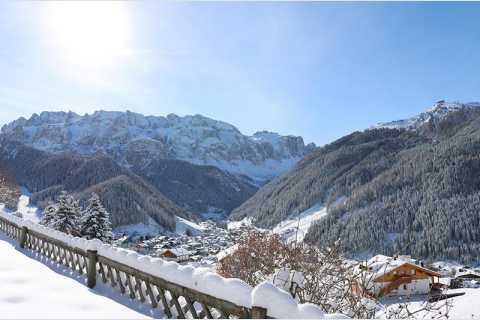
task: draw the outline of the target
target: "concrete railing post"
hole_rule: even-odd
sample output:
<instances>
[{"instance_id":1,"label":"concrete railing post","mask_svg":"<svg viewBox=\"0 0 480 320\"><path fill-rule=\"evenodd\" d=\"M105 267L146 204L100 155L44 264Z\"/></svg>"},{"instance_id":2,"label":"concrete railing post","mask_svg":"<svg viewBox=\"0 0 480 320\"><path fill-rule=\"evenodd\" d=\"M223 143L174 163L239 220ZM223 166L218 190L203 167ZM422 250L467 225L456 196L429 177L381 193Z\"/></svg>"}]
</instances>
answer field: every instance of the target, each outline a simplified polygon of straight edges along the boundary
<instances>
[{"instance_id":1,"label":"concrete railing post","mask_svg":"<svg viewBox=\"0 0 480 320\"><path fill-rule=\"evenodd\" d=\"M260 307L253 306L251 312L252 313L251 315L252 319L266 319L267 317L267 309Z\"/></svg>"},{"instance_id":2,"label":"concrete railing post","mask_svg":"<svg viewBox=\"0 0 480 320\"><path fill-rule=\"evenodd\" d=\"M20 248L24 248L25 247L25 243L27 238L28 228L25 226L24 225L21 229L20 237L19 240Z\"/></svg>"},{"instance_id":3,"label":"concrete railing post","mask_svg":"<svg viewBox=\"0 0 480 320\"><path fill-rule=\"evenodd\" d=\"M87 267L87 278L88 276L87 284L89 288L94 288L96 284L96 271L97 273L96 267L97 261L98 259L96 250L87 250L87 258L88 262Z\"/></svg>"}]
</instances>

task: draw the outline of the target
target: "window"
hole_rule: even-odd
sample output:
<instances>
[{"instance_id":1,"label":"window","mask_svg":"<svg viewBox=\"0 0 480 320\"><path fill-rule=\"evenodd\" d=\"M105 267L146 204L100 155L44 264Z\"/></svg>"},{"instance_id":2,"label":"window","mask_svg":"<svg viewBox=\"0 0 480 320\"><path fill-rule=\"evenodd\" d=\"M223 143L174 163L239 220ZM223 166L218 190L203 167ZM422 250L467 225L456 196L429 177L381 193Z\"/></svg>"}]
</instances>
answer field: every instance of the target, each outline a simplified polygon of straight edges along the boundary
<instances>
[{"instance_id":1,"label":"window","mask_svg":"<svg viewBox=\"0 0 480 320\"><path fill-rule=\"evenodd\" d=\"M416 270L414 269L412 269L411 272L412 275L415 275L416 274Z\"/></svg>"}]
</instances>

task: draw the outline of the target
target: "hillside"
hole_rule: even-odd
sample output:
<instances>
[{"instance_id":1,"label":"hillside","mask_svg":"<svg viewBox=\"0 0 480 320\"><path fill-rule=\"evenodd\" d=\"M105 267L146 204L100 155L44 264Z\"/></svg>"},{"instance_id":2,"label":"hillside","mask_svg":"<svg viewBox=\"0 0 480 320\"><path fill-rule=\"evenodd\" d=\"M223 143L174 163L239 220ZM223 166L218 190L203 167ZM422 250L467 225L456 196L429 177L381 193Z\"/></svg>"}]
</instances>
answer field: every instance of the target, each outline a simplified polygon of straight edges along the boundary
<instances>
[{"instance_id":1,"label":"hillside","mask_svg":"<svg viewBox=\"0 0 480 320\"><path fill-rule=\"evenodd\" d=\"M339 239L351 255L368 254L372 252L390 254L405 252L419 257L468 261L477 260L480 252L480 235L477 231L480 226L480 178L478 174L480 167L480 109L474 104L456 104L454 109L450 103L448 112L444 112L446 103L440 101L430 110L430 114L413 126L397 128L390 125L351 134L317 150L299 163L293 170L269 183L250 199L232 213L232 217L240 219L246 216L254 216L257 225L271 227L288 217L302 212L319 203L329 206L327 215L313 225L306 237L307 242L323 245ZM340 197L345 197L345 201L331 205Z\"/></svg>"},{"instance_id":2,"label":"hillside","mask_svg":"<svg viewBox=\"0 0 480 320\"><path fill-rule=\"evenodd\" d=\"M119 166L116 162L105 156L85 157L68 154L51 154L31 148L15 142L1 140L0 161L14 174L18 184L24 186L32 192L31 201L41 207L45 206L48 200L53 200L63 189L73 194L82 201L87 199L92 192L97 192L106 207L111 213L112 222L114 226L153 222L171 231L175 229L175 217L178 216L191 219L191 214L177 206L154 187L128 170Z\"/></svg>"},{"instance_id":3,"label":"hillside","mask_svg":"<svg viewBox=\"0 0 480 320\"><path fill-rule=\"evenodd\" d=\"M175 203L184 209L204 217L223 218L234 209L239 206L256 192L258 188L247 179L223 171L213 166L206 166L194 165L188 162L179 160L158 159L152 161L147 165L143 167L133 167L131 169L142 177Z\"/></svg>"}]
</instances>

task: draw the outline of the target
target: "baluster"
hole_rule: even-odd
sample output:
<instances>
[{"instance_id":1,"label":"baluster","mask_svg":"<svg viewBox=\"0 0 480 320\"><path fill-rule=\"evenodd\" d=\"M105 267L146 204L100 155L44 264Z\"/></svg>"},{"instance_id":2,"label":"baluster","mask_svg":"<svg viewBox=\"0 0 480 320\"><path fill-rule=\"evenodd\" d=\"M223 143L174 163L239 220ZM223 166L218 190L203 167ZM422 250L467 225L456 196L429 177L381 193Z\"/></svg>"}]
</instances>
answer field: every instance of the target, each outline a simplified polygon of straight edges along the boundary
<instances>
[{"instance_id":1,"label":"baluster","mask_svg":"<svg viewBox=\"0 0 480 320\"><path fill-rule=\"evenodd\" d=\"M188 296L184 296L184 298L187 304L188 308L189 308L193 318L198 319L198 315L192 301L191 300Z\"/></svg>"},{"instance_id":2,"label":"baluster","mask_svg":"<svg viewBox=\"0 0 480 320\"><path fill-rule=\"evenodd\" d=\"M158 303L153 293L152 289L148 280L145 282L147 294L149 297L152 307L153 308L157 308L158 304Z\"/></svg>"},{"instance_id":3,"label":"baluster","mask_svg":"<svg viewBox=\"0 0 480 320\"><path fill-rule=\"evenodd\" d=\"M124 284L121 277L120 271L117 269L115 269L115 272L117 276L117 281L119 285L121 293L124 294L125 294L126 288L125 290Z\"/></svg>"},{"instance_id":4,"label":"baluster","mask_svg":"<svg viewBox=\"0 0 480 320\"><path fill-rule=\"evenodd\" d=\"M171 292L172 299L171 304L172 302L176 309L178 314L177 318L181 319L185 319L185 315L179 303L178 298L175 294Z\"/></svg>"},{"instance_id":5,"label":"baluster","mask_svg":"<svg viewBox=\"0 0 480 320\"><path fill-rule=\"evenodd\" d=\"M126 273L126 280L129 290L129 295L131 299L135 299L136 298L135 291L132 285L130 277L130 274Z\"/></svg>"},{"instance_id":6,"label":"baluster","mask_svg":"<svg viewBox=\"0 0 480 320\"><path fill-rule=\"evenodd\" d=\"M107 272L108 276L109 280L110 278L110 282L112 287L116 287L117 284L115 280L114 275L112 271L112 269L110 265L106 265L107 266L108 274Z\"/></svg>"},{"instance_id":7,"label":"baluster","mask_svg":"<svg viewBox=\"0 0 480 320\"><path fill-rule=\"evenodd\" d=\"M172 315L169 304L168 304L165 293L166 292L162 289L164 288L157 287L157 290L159 293L157 299L158 300L162 300L162 303L164 307L164 312L167 316L168 318L172 318ZM161 298L159 299L158 298L159 296Z\"/></svg>"}]
</instances>

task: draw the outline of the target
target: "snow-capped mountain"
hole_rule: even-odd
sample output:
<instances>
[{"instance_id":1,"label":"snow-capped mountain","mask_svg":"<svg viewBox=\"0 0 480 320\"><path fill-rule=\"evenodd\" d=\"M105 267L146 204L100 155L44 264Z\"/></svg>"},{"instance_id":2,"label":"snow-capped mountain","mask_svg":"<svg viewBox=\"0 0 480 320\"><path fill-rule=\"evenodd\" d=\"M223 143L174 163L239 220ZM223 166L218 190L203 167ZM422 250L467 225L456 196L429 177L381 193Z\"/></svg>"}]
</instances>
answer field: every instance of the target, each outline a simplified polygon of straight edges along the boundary
<instances>
[{"instance_id":1,"label":"snow-capped mountain","mask_svg":"<svg viewBox=\"0 0 480 320\"><path fill-rule=\"evenodd\" d=\"M68 151L84 155L103 153L107 154L126 167L140 167L148 165L153 159L178 159L201 165L213 165L231 173L246 175L258 181L264 181L285 172L305 155L314 149L314 144L305 145L302 137L292 136L284 136L269 132L258 132L251 136L243 135L235 126L199 115L181 117L173 114L164 117L158 116L146 116L128 111L124 112L99 111L81 116L72 112L43 112L39 115L35 114L29 119L21 118L2 127L2 135L11 140L15 140L37 149L57 153Z\"/></svg>"},{"instance_id":2,"label":"snow-capped mountain","mask_svg":"<svg viewBox=\"0 0 480 320\"><path fill-rule=\"evenodd\" d=\"M457 102L446 102L442 100L435 103L433 107L428 110L417 115L411 118L406 119L402 120L398 120L390 122L380 123L372 127L373 128L405 129L410 130L415 130L422 126L426 124L436 125L446 118L446 116L454 112L464 109L469 109L476 108L480 107L480 103L478 102L463 103Z\"/></svg>"}]
</instances>

